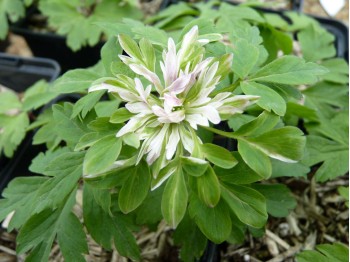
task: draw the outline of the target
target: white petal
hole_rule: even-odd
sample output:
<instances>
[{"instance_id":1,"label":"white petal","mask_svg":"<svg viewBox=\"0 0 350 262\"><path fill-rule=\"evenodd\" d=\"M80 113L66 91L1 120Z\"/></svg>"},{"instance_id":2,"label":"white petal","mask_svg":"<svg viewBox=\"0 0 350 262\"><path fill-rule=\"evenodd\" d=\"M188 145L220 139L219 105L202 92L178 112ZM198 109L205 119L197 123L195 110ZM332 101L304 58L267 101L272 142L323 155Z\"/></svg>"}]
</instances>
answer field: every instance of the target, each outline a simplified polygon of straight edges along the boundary
<instances>
[{"instance_id":1,"label":"white petal","mask_svg":"<svg viewBox=\"0 0 350 262\"><path fill-rule=\"evenodd\" d=\"M101 90L108 90L108 92L114 92L118 93L118 89L119 90L116 86L104 83L100 83L100 84L92 86L88 89L88 92L91 92Z\"/></svg>"},{"instance_id":2,"label":"white petal","mask_svg":"<svg viewBox=\"0 0 350 262\"><path fill-rule=\"evenodd\" d=\"M176 150L178 143L180 139L179 132L178 133L178 128L177 126L173 126L172 131L169 138L168 143L166 147L166 159L169 160L172 158Z\"/></svg>"},{"instance_id":3,"label":"white petal","mask_svg":"<svg viewBox=\"0 0 350 262\"><path fill-rule=\"evenodd\" d=\"M192 127L193 128L197 130L197 125L204 126L209 126L209 123L207 118L202 116L201 114L189 114L187 115L186 116L186 120Z\"/></svg>"},{"instance_id":4,"label":"white petal","mask_svg":"<svg viewBox=\"0 0 350 262\"><path fill-rule=\"evenodd\" d=\"M127 65L130 65L131 63L135 63L134 59L131 58L131 57L123 55L118 55L119 57L122 61L124 63Z\"/></svg>"},{"instance_id":5,"label":"white petal","mask_svg":"<svg viewBox=\"0 0 350 262\"><path fill-rule=\"evenodd\" d=\"M120 129L116 136L119 137L120 137L127 133L135 131L139 126L140 120L138 118L134 117L129 120L127 124Z\"/></svg>"},{"instance_id":6,"label":"white petal","mask_svg":"<svg viewBox=\"0 0 350 262\"><path fill-rule=\"evenodd\" d=\"M142 100L146 103L147 103L147 99L149 94L147 89L145 92L142 82L141 83L140 79L136 78L134 79L135 83L135 88L139 94ZM149 91L150 93L150 90Z\"/></svg>"},{"instance_id":7,"label":"white petal","mask_svg":"<svg viewBox=\"0 0 350 262\"><path fill-rule=\"evenodd\" d=\"M137 102L133 103L127 103L125 106L129 112L130 111L132 113L139 114L137 113L147 114L152 112L146 103L142 102Z\"/></svg>"},{"instance_id":8,"label":"white petal","mask_svg":"<svg viewBox=\"0 0 350 262\"><path fill-rule=\"evenodd\" d=\"M179 129L180 136L182 143L182 144L187 152L191 153L193 152L194 144L191 136L189 132L182 126L180 126L180 131Z\"/></svg>"},{"instance_id":9,"label":"white petal","mask_svg":"<svg viewBox=\"0 0 350 262\"><path fill-rule=\"evenodd\" d=\"M149 165L150 165L160 156L162 149L163 142L165 141L165 136L167 131L169 127L166 123L158 133L157 135L151 138L147 151L149 150L146 160Z\"/></svg>"},{"instance_id":10,"label":"white petal","mask_svg":"<svg viewBox=\"0 0 350 262\"><path fill-rule=\"evenodd\" d=\"M162 185L164 181L165 181L176 171L177 167L176 166L174 167L169 169L167 173L160 179L159 179L158 183L154 185L151 189L151 191L155 190L157 188Z\"/></svg>"},{"instance_id":11,"label":"white petal","mask_svg":"<svg viewBox=\"0 0 350 262\"><path fill-rule=\"evenodd\" d=\"M214 124L216 124L220 123L221 119L219 114L217 110L214 107L210 106L203 106L205 107L201 107L202 111L202 115L208 119L208 120Z\"/></svg>"}]
</instances>

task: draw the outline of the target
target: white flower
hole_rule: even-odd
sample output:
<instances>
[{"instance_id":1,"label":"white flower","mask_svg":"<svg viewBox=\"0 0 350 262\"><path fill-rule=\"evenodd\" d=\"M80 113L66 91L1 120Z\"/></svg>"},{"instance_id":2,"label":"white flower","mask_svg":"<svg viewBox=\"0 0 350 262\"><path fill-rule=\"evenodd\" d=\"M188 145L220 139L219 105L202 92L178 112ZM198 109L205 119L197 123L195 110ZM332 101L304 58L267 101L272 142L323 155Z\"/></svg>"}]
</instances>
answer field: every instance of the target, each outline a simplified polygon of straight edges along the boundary
<instances>
[{"instance_id":1,"label":"white flower","mask_svg":"<svg viewBox=\"0 0 350 262\"><path fill-rule=\"evenodd\" d=\"M204 59L204 48L201 46L209 41L198 41L198 27L194 26L183 38L181 45L178 51L172 38L169 38L167 50L163 51L162 55L163 61L159 62L162 73L161 79L154 71L147 67L145 62L141 60L140 56L130 52L129 56L120 56L121 60L129 66L132 71L146 79L151 84L144 88L140 78L131 79L122 75L118 75L116 81L106 81L90 88L91 91L106 89L110 92L116 92L126 103L125 108L134 114L116 135L120 137L131 132L138 134L140 139L143 140L139 153L138 162L146 154L146 160L150 165L165 154L165 162L171 160L179 149L188 154L192 154L196 143L202 143L194 131L199 126L207 126L221 123L221 115L231 115L237 113L242 113L247 106L256 101L257 96L234 95L230 92L222 92L213 97L212 93L221 79L218 73L220 66L230 66L232 62L232 55L226 56L224 61L218 61L211 57ZM122 47L127 50L127 45L119 38ZM156 92L151 94L151 85L155 88Z\"/></svg>"}]
</instances>

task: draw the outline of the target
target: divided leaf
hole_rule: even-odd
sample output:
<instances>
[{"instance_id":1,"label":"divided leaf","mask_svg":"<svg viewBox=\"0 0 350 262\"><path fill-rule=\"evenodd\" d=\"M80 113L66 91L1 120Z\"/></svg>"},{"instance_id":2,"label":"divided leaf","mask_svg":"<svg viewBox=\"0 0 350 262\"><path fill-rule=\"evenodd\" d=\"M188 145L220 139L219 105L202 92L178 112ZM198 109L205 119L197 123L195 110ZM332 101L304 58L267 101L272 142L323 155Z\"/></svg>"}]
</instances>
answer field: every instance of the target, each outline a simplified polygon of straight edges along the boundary
<instances>
[{"instance_id":1,"label":"divided leaf","mask_svg":"<svg viewBox=\"0 0 350 262\"><path fill-rule=\"evenodd\" d=\"M276 83L285 84L297 85L302 84L313 84L318 80L318 76L320 76L328 72L327 69L317 64L310 62L306 62L302 59L298 57L294 56L284 56L277 59L266 65L249 78L250 81L260 81Z\"/></svg>"}]
</instances>

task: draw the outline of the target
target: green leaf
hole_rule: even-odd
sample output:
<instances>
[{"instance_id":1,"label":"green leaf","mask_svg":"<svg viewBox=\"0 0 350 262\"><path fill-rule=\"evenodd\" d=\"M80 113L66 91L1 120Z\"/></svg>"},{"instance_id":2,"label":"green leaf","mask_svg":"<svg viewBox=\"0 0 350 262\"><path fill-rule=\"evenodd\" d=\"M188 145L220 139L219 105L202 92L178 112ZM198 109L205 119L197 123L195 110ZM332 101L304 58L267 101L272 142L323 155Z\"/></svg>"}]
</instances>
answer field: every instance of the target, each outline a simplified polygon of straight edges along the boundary
<instances>
[{"instance_id":1,"label":"green leaf","mask_svg":"<svg viewBox=\"0 0 350 262\"><path fill-rule=\"evenodd\" d=\"M84 159L83 172L84 176L90 175L94 175L106 171L117 159L120 153L122 146L122 140L115 137L115 135L109 135L99 140L91 146L88 150Z\"/></svg>"},{"instance_id":2,"label":"green leaf","mask_svg":"<svg viewBox=\"0 0 350 262\"><path fill-rule=\"evenodd\" d=\"M255 148L259 149L267 155L273 158L286 162L295 162L301 159L302 157L306 140L301 130L295 127L287 126L270 131L256 137L245 138L245 141Z\"/></svg>"},{"instance_id":3,"label":"green leaf","mask_svg":"<svg viewBox=\"0 0 350 262\"><path fill-rule=\"evenodd\" d=\"M287 55L292 53L293 49L293 39L291 35L285 33L275 29L275 28L271 26L268 26L261 29L261 34L264 40L263 43L265 48L269 54L269 56L267 60L269 62L275 60L278 56L278 51L282 51L284 55Z\"/></svg>"},{"instance_id":4,"label":"green leaf","mask_svg":"<svg viewBox=\"0 0 350 262\"><path fill-rule=\"evenodd\" d=\"M265 178L265 177L260 175L254 171L244 162L242 158L238 153L239 152L234 152L233 154L238 161L237 165L230 169L223 169L218 167L214 167L214 170L220 181L222 181L229 184L248 184L259 181Z\"/></svg>"},{"instance_id":5,"label":"green leaf","mask_svg":"<svg viewBox=\"0 0 350 262\"><path fill-rule=\"evenodd\" d=\"M21 143L25 137L26 133L26 129L29 125L29 120L28 116L26 112L23 112L19 114L14 116L9 116L0 114L0 156L2 151L6 157L12 157L16 149Z\"/></svg>"},{"instance_id":6,"label":"green leaf","mask_svg":"<svg viewBox=\"0 0 350 262\"><path fill-rule=\"evenodd\" d=\"M296 255L297 262L330 262L328 261L337 262L343 262L348 261L349 250L347 246L341 243L335 243L331 244L327 244L317 245L316 247L317 251L310 250L306 250Z\"/></svg>"},{"instance_id":7,"label":"green leaf","mask_svg":"<svg viewBox=\"0 0 350 262\"><path fill-rule=\"evenodd\" d=\"M209 165L209 163L202 159L191 157L181 157L181 162L183 170L184 168L185 173L190 175L193 176L200 176L204 174L207 169Z\"/></svg>"},{"instance_id":8,"label":"green leaf","mask_svg":"<svg viewBox=\"0 0 350 262\"><path fill-rule=\"evenodd\" d=\"M32 250L32 251L28 260L37 261L44 261L48 259L53 242L56 236L65 260L85 261L82 253L88 253L88 248L85 233L82 225L79 220L71 211L72 208L75 202L75 190L70 196L67 202L59 208L54 210L48 209L34 215L26 222L20 231L17 238L17 252L20 254Z\"/></svg>"},{"instance_id":9,"label":"green leaf","mask_svg":"<svg viewBox=\"0 0 350 262\"><path fill-rule=\"evenodd\" d=\"M96 104L101 98L105 92L105 90L98 90L100 91L96 91L89 93L80 99L74 104L72 113L71 118L75 118L77 116L81 113L82 118L86 118L85 117L87 114Z\"/></svg>"},{"instance_id":10,"label":"green leaf","mask_svg":"<svg viewBox=\"0 0 350 262\"><path fill-rule=\"evenodd\" d=\"M336 50L334 44L335 36L329 32L325 29L324 29L319 26L311 25L306 28L300 31L297 35L301 48L304 60L313 62L328 58L334 57L336 54ZM316 49L319 52L315 52Z\"/></svg>"},{"instance_id":11,"label":"green leaf","mask_svg":"<svg viewBox=\"0 0 350 262\"><path fill-rule=\"evenodd\" d=\"M317 170L315 175L317 181L322 182L332 179L336 177L341 176L347 173L349 169L349 150L348 145L341 144L332 140L318 136L310 135L307 138L306 148L307 148L304 159L301 162L307 165L312 166L317 164L321 164Z\"/></svg>"},{"instance_id":12,"label":"green leaf","mask_svg":"<svg viewBox=\"0 0 350 262\"><path fill-rule=\"evenodd\" d=\"M141 53L143 57L147 68L152 71L155 71L155 64L156 62L155 51L153 47L151 42L147 39L146 38L142 38L139 43L140 47Z\"/></svg>"},{"instance_id":13,"label":"green leaf","mask_svg":"<svg viewBox=\"0 0 350 262\"><path fill-rule=\"evenodd\" d=\"M213 208L211 208L206 205L198 198L194 195L191 196L189 207L189 215L193 218L203 234L210 240L218 244L224 241L229 237L231 230L232 225L231 222L229 211L225 203L221 201Z\"/></svg>"},{"instance_id":14,"label":"green leaf","mask_svg":"<svg viewBox=\"0 0 350 262\"><path fill-rule=\"evenodd\" d=\"M222 15L230 17L231 19L240 20L245 20L252 21L260 23L264 23L264 18L256 11L253 9L248 7L238 6L234 6L234 5L223 2L222 4L221 2L220 8L219 10Z\"/></svg>"},{"instance_id":15,"label":"green leaf","mask_svg":"<svg viewBox=\"0 0 350 262\"><path fill-rule=\"evenodd\" d=\"M233 50L234 57L232 65L233 72L237 74L241 79L245 79L246 75L247 77L256 64L258 60L259 56L259 49L254 45L249 43L247 40L243 39L238 39L240 40L236 41Z\"/></svg>"},{"instance_id":16,"label":"green leaf","mask_svg":"<svg viewBox=\"0 0 350 262\"><path fill-rule=\"evenodd\" d=\"M320 64L329 70L329 72L323 76L323 80L335 83L343 84L347 84L349 81L349 67L347 63L344 59L337 58L333 58L335 59L331 59L320 62L322 63Z\"/></svg>"},{"instance_id":17,"label":"green leaf","mask_svg":"<svg viewBox=\"0 0 350 262\"><path fill-rule=\"evenodd\" d=\"M20 0L1 0L0 3L0 39L3 40L6 38L8 31L9 26L8 25L8 21L7 16L11 21L12 22L16 22L19 18L24 17L25 13L25 9L22 1Z\"/></svg>"},{"instance_id":18,"label":"green leaf","mask_svg":"<svg viewBox=\"0 0 350 262\"><path fill-rule=\"evenodd\" d=\"M134 211L136 214L136 223L140 225L151 225L159 223L163 218L161 210L161 204L164 187L160 187L155 190L149 192L147 196L140 206Z\"/></svg>"},{"instance_id":19,"label":"green leaf","mask_svg":"<svg viewBox=\"0 0 350 262\"><path fill-rule=\"evenodd\" d=\"M37 191L40 187L48 179L45 177L41 177L34 176L30 177L20 177L13 179L3 191L1 195L5 198L0 200L0 222L9 214L13 211L16 211L10 222L8 228L11 232L14 228L19 229L29 218L35 207L34 202L35 204L36 195Z\"/></svg>"},{"instance_id":20,"label":"green leaf","mask_svg":"<svg viewBox=\"0 0 350 262\"><path fill-rule=\"evenodd\" d=\"M120 60L118 56L118 55L122 53L122 51L121 47L118 42L116 37L114 36L108 39L101 49L101 59L106 72L108 76L113 76L112 72L111 71L111 65L113 61L118 61Z\"/></svg>"},{"instance_id":21,"label":"green leaf","mask_svg":"<svg viewBox=\"0 0 350 262\"><path fill-rule=\"evenodd\" d=\"M150 188L151 179L151 175L149 169L149 168L145 162L141 162L141 163L134 167L128 169L129 173L127 180L123 184L121 189L119 193L118 203L120 208L123 213L128 213L136 209L144 200L146 198Z\"/></svg>"},{"instance_id":22,"label":"green leaf","mask_svg":"<svg viewBox=\"0 0 350 262\"><path fill-rule=\"evenodd\" d=\"M220 186L219 181L212 167L208 167L203 175L196 178L198 194L199 198L209 207L215 207L218 203L220 199Z\"/></svg>"},{"instance_id":23,"label":"green leaf","mask_svg":"<svg viewBox=\"0 0 350 262\"><path fill-rule=\"evenodd\" d=\"M86 90L90 87L92 83L101 77L99 74L91 70L83 69L75 69L67 72L54 82L53 91L55 91L59 93L70 93L81 92Z\"/></svg>"},{"instance_id":24,"label":"green leaf","mask_svg":"<svg viewBox=\"0 0 350 262\"><path fill-rule=\"evenodd\" d=\"M257 184L253 184L253 188L262 194L266 198L266 202L267 212L271 215L275 217L287 217L291 210L292 210L296 207L297 203L295 199L287 186L280 184L271 185Z\"/></svg>"},{"instance_id":25,"label":"green leaf","mask_svg":"<svg viewBox=\"0 0 350 262\"><path fill-rule=\"evenodd\" d=\"M34 173L40 174L44 174L46 173L46 169L49 163L58 157L65 153L69 152L69 149L66 147L62 147L64 148L58 148L57 150L53 151L46 151L45 153L41 152L33 159L31 165L29 166L29 170Z\"/></svg>"},{"instance_id":26,"label":"green leaf","mask_svg":"<svg viewBox=\"0 0 350 262\"><path fill-rule=\"evenodd\" d=\"M263 195L258 192L257 191L245 186L231 185L222 185L221 188L222 196L225 201L232 211L238 218L243 223L256 228L260 228L264 226L268 218L266 208L266 201Z\"/></svg>"},{"instance_id":27,"label":"green leaf","mask_svg":"<svg viewBox=\"0 0 350 262\"><path fill-rule=\"evenodd\" d=\"M286 103L284 99L276 92L272 89L264 85L258 83L250 82L242 82L241 87L244 93L248 95L253 95L260 96L260 97L256 103L261 107L266 110L266 111L271 112L271 110L277 114L278 115L282 116L285 114L286 110Z\"/></svg>"},{"instance_id":28,"label":"green leaf","mask_svg":"<svg viewBox=\"0 0 350 262\"><path fill-rule=\"evenodd\" d=\"M120 34L118 36L119 42L123 50L130 56L136 59L141 62L142 60L143 62L143 57L140 49L136 42L130 37L128 35Z\"/></svg>"},{"instance_id":29,"label":"green leaf","mask_svg":"<svg viewBox=\"0 0 350 262\"><path fill-rule=\"evenodd\" d=\"M239 139L238 144L238 151L245 163L261 177L266 179L270 177L272 172L271 162L267 155L263 153L263 152L252 145L248 142Z\"/></svg>"},{"instance_id":30,"label":"green leaf","mask_svg":"<svg viewBox=\"0 0 350 262\"><path fill-rule=\"evenodd\" d=\"M84 185L83 202L84 209L83 210L84 222L88 231L96 242L101 245L105 248L109 250L111 248L112 240L113 239L116 248L120 255L128 257L134 260L140 260L140 252L135 239L133 235L126 226L124 221L122 215L118 213L111 217L108 212L107 214L103 209L96 201L93 194L93 189L86 184Z\"/></svg>"},{"instance_id":31,"label":"green leaf","mask_svg":"<svg viewBox=\"0 0 350 262\"><path fill-rule=\"evenodd\" d=\"M54 122L55 126L54 131L60 138L68 143L74 144L78 142L81 137L85 134L86 130L85 126L83 125L81 121L76 118L75 119L71 119L73 108L73 104L68 103L64 103L64 106L56 104L52 107L53 113Z\"/></svg>"},{"instance_id":32,"label":"green leaf","mask_svg":"<svg viewBox=\"0 0 350 262\"><path fill-rule=\"evenodd\" d=\"M112 115L110 119L110 122L113 123L123 123L131 118L131 117L135 115L129 111L125 108L124 107L116 110Z\"/></svg>"},{"instance_id":33,"label":"green leaf","mask_svg":"<svg viewBox=\"0 0 350 262\"><path fill-rule=\"evenodd\" d=\"M272 113L266 112L268 111L264 111L256 118L255 118L251 121L250 121L245 124L241 125L239 129L235 131L235 135L242 136L240 135L249 136L256 136L271 130L272 129L276 126L280 118L276 115ZM230 126L230 121L229 124Z\"/></svg>"},{"instance_id":34,"label":"green leaf","mask_svg":"<svg viewBox=\"0 0 350 262\"><path fill-rule=\"evenodd\" d=\"M82 175L82 163L84 156L84 152L67 152L55 158L50 162L48 164L44 173L53 177L44 183L43 183L37 192L35 210L36 212L40 212L47 208L51 208L53 209L58 207L65 201L66 197L74 191L78 184L78 182Z\"/></svg>"},{"instance_id":35,"label":"green leaf","mask_svg":"<svg viewBox=\"0 0 350 262\"><path fill-rule=\"evenodd\" d=\"M161 208L163 216L165 220L172 228L176 228L183 218L186 212L188 199L188 193L183 173L181 168L178 168L171 176L168 180L165 187L162 198Z\"/></svg>"},{"instance_id":36,"label":"green leaf","mask_svg":"<svg viewBox=\"0 0 350 262\"><path fill-rule=\"evenodd\" d=\"M0 92L0 97L1 101L0 108L0 114L5 114L12 115L14 111L15 112L21 109L22 107L22 105L17 94L11 90L5 90L7 91Z\"/></svg>"},{"instance_id":37,"label":"green leaf","mask_svg":"<svg viewBox=\"0 0 350 262\"><path fill-rule=\"evenodd\" d=\"M296 85L303 84L313 84L318 80L318 76L325 74L328 70L325 68L314 63L310 62L305 63L304 59L294 56L284 56L277 59L266 65L257 72L254 75L250 77L250 81L258 81L271 82L275 83Z\"/></svg>"},{"instance_id":38,"label":"green leaf","mask_svg":"<svg viewBox=\"0 0 350 262\"><path fill-rule=\"evenodd\" d=\"M23 98L23 110L28 111L34 109L36 109L48 103L49 102L59 94L57 93L52 90L52 86L48 84L45 80L41 80L37 82L32 86L25 91Z\"/></svg>"},{"instance_id":39,"label":"green leaf","mask_svg":"<svg viewBox=\"0 0 350 262\"><path fill-rule=\"evenodd\" d=\"M319 120L316 110L312 109L308 107L295 102L288 102L287 105L287 111L286 116L290 115L294 115L300 118L318 122Z\"/></svg>"},{"instance_id":40,"label":"green leaf","mask_svg":"<svg viewBox=\"0 0 350 262\"><path fill-rule=\"evenodd\" d=\"M201 149L205 157L206 158L212 163L220 167L229 169L230 168L231 168L237 164L237 161L230 152L226 149L222 147L212 144L206 143L208 144L203 144L201 145Z\"/></svg>"},{"instance_id":41,"label":"green leaf","mask_svg":"<svg viewBox=\"0 0 350 262\"><path fill-rule=\"evenodd\" d=\"M310 168L308 166L301 163L288 163L280 161L275 159L271 159L272 167L272 173L271 178L280 177L302 177L306 178L307 174L310 172Z\"/></svg>"},{"instance_id":42,"label":"green leaf","mask_svg":"<svg viewBox=\"0 0 350 262\"><path fill-rule=\"evenodd\" d=\"M184 218L178 226L175 231L173 235L174 241L176 245L181 245L180 258L184 261L191 262L196 260L194 259L199 259L203 254L207 244L207 240L206 238L199 229L193 220L189 216L187 212Z\"/></svg>"}]
</instances>

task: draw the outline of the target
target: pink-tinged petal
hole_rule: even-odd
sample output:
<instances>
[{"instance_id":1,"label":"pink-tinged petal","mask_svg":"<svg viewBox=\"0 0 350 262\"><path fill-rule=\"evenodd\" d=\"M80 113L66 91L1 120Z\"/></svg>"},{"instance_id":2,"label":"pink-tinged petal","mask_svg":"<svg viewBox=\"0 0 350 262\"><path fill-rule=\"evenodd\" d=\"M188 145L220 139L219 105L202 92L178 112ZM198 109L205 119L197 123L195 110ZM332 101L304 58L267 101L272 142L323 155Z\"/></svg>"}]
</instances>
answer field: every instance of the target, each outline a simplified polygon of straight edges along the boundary
<instances>
[{"instance_id":1,"label":"pink-tinged petal","mask_svg":"<svg viewBox=\"0 0 350 262\"><path fill-rule=\"evenodd\" d=\"M172 158L175 153L176 149L179 142L180 138L177 126L173 126L172 131L169 138L168 143L166 146L166 159L169 160Z\"/></svg>"},{"instance_id":2,"label":"pink-tinged petal","mask_svg":"<svg viewBox=\"0 0 350 262\"><path fill-rule=\"evenodd\" d=\"M184 35L181 48L182 49L186 50L193 42L197 40L198 36L198 26L196 25L194 26L193 26L189 32Z\"/></svg>"},{"instance_id":3,"label":"pink-tinged petal","mask_svg":"<svg viewBox=\"0 0 350 262\"><path fill-rule=\"evenodd\" d=\"M174 107L181 106L182 104L182 103L181 99L177 98L175 95L171 94L164 94L164 105L170 106L169 107L171 110Z\"/></svg>"},{"instance_id":4,"label":"pink-tinged petal","mask_svg":"<svg viewBox=\"0 0 350 262\"><path fill-rule=\"evenodd\" d=\"M121 89L117 87L116 86L104 83L101 83L90 87L88 90L88 92L90 92L102 90L108 90L108 92L113 92L118 93L118 89L119 90Z\"/></svg>"},{"instance_id":5,"label":"pink-tinged petal","mask_svg":"<svg viewBox=\"0 0 350 262\"><path fill-rule=\"evenodd\" d=\"M172 93L177 94L181 93L185 90L187 86L190 82L191 79L191 75L183 75L175 80L166 90L168 90Z\"/></svg>"},{"instance_id":6,"label":"pink-tinged petal","mask_svg":"<svg viewBox=\"0 0 350 262\"><path fill-rule=\"evenodd\" d=\"M125 106L129 112L137 114L139 113L144 114L148 114L152 112L149 107L148 105L143 102L136 102L132 103L127 103Z\"/></svg>"},{"instance_id":7,"label":"pink-tinged petal","mask_svg":"<svg viewBox=\"0 0 350 262\"><path fill-rule=\"evenodd\" d=\"M159 106L155 105L157 106L152 106L152 110L155 115L160 117L164 117L167 116L167 115L164 109Z\"/></svg>"},{"instance_id":8,"label":"pink-tinged petal","mask_svg":"<svg viewBox=\"0 0 350 262\"><path fill-rule=\"evenodd\" d=\"M130 64L129 66L131 70L133 70L135 73L143 76L148 80L155 85L157 92L160 93L162 92L163 88L159 79L157 75L146 68L145 66L136 64Z\"/></svg>"},{"instance_id":9,"label":"pink-tinged petal","mask_svg":"<svg viewBox=\"0 0 350 262\"><path fill-rule=\"evenodd\" d=\"M168 52L165 53L164 62L164 68L163 73L165 85L167 86L173 82L177 78L178 70L179 70L178 59L176 53L176 46L172 38L168 38Z\"/></svg>"}]
</instances>

